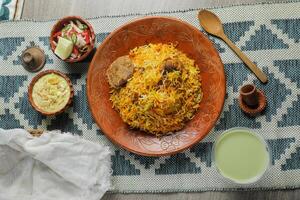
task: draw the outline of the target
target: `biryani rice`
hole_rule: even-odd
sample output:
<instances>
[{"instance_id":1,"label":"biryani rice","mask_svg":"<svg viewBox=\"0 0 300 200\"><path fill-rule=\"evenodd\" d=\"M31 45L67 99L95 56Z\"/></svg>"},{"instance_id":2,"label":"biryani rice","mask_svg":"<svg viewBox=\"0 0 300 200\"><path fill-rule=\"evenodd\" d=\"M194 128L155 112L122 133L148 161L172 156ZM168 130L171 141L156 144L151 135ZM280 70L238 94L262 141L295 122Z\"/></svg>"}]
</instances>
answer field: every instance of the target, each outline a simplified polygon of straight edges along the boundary
<instances>
[{"instance_id":1,"label":"biryani rice","mask_svg":"<svg viewBox=\"0 0 300 200\"><path fill-rule=\"evenodd\" d=\"M193 60L189 58L182 52L178 50L174 44L150 44L134 48L128 53L135 66L133 74L124 87L120 88L111 88L111 100L115 109L119 112L122 119L133 128L137 128L150 133L158 135L170 133L182 129L187 121L193 118L198 108L202 98L200 78L200 72L198 67ZM179 63L175 69L168 70L164 67L169 60Z\"/></svg>"}]
</instances>

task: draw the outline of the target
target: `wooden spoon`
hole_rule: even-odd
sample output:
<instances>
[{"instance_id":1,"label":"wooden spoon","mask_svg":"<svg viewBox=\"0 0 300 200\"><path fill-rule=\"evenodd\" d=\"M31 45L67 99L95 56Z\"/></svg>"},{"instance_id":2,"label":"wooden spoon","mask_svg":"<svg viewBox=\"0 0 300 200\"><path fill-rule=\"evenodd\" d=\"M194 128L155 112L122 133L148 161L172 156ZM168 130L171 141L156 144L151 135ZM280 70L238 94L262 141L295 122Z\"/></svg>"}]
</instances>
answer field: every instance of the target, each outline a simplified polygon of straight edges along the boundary
<instances>
[{"instance_id":1,"label":"wooden spoon","mask_svg":"<svg viewBox=\"0 0 300 200\"><path fill-rule=\"evenodd\" d=\"M249 59L238 47L236 47L234 43L225 35L222 24L220 20L216 15L209 11L205 10L201 10L198 14L198 18L201 25L204 29L207 32L220 38L226 43L229 45L229 46L237 55L248 67L257 77L262 83L267 83L268 79L266 75L251 61Z\"/></svg>"}]
</instances>

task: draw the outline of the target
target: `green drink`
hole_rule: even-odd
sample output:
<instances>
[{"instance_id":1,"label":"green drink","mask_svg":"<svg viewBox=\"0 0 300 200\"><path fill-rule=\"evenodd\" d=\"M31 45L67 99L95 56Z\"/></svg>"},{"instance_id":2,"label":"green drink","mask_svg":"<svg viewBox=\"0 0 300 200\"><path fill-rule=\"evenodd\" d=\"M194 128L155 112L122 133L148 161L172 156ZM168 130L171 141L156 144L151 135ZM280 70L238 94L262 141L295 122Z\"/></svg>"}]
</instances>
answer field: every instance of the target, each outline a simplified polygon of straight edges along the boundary
<instances>
[{"instance_id":1,"label":"green drink","mask_svg":"<svg viewBox=\"0 0 300 200\"><path fill-rule=\"evenodd\" d=\"M261 136L253 132L249 129L245 128L234 128L226 131L218 138L214 145L214 150L213 154L216 167L223 176L237 183L245 184L252 183L256 181L262 176L269 166L270 158L268 150L267 145Z\"/></svg>"}]
</instances>

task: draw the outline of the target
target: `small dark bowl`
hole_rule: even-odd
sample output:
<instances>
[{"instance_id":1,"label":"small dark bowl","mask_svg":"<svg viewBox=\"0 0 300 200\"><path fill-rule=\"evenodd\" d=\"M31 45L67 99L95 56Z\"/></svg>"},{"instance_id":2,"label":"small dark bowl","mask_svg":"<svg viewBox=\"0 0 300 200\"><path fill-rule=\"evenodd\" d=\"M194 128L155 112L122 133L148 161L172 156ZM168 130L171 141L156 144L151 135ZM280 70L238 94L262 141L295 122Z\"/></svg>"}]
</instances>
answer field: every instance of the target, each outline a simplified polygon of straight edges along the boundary
<instances>
[{"instance_id":1,"label":"small dark bowl","mask_svg":"<svg viewBox=\"0 0 300 200\"><path fill-rule=\"evenodd\" d=\"M78 16L68 16L66 17L65 17L56 22L53 27L50 34L50 45L51 49L56 56L60 59L54 52L55 50L55 46L53 42L54 40L54 34L62 30L63 27L64 29L64 25L70 22L71 21L79 20L82 23L88 26L89 31L90 29L91 37L91 42L88 48L87 52L80 57L76 59L72 59L68 58L62 61L64 61L70 63L80 62L81 61L85 59L92 51L94 47L95 43L95 34L91 24L86 20Z\"/></svg>"}]
</instances>

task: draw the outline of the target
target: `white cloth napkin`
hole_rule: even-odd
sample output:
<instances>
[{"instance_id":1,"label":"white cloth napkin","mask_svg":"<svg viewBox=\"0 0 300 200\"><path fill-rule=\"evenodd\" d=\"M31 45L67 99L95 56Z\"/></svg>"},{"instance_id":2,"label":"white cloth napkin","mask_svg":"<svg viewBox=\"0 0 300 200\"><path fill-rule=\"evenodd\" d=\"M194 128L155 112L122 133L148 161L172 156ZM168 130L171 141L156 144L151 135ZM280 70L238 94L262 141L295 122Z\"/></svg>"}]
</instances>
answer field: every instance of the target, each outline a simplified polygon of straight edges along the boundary
<instances>
[{"instance_id":1,"label":"white cloth napkin","mask_svg":"<svg viewBox=\"0 0 300 200\"><path fill-rule=\"evenodd\" d=\"M0 129L0 200L99 200L110 187L111 165L109 148L89 141L84 140L78 136L74 136L69 133L62 134L58 131L45 132L39 137L34 137L26 131L22 129L16 129L6 130Z\"/></svg>"}]
</instances>

